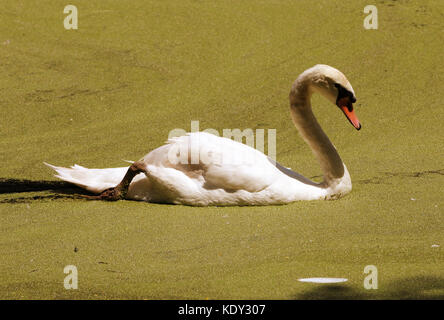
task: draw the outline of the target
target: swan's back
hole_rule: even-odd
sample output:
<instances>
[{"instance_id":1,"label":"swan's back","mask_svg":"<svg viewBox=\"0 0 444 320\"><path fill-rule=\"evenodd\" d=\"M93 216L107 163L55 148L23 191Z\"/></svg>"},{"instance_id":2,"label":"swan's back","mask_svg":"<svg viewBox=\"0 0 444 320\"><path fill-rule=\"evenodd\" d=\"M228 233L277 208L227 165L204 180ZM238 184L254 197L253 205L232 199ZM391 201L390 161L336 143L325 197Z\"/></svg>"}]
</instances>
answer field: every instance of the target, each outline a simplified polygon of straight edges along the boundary
<instances>
[{"instance_id":1,"label":"swan's back","mask_svg":"<svg viewBox=\"0 0 444 320\"><path fill-rule=\"evenodd\" d=\"M257 192L270 185L277 172L275 168L264 154L253 148L230 139L203 132L196 132L168 140L167 144L149 153L143 160L147 164L159 167L175 169L181 172L205 189L223 189L231 191L244 190L251 192Z\"/></svg>"}]
</instances>

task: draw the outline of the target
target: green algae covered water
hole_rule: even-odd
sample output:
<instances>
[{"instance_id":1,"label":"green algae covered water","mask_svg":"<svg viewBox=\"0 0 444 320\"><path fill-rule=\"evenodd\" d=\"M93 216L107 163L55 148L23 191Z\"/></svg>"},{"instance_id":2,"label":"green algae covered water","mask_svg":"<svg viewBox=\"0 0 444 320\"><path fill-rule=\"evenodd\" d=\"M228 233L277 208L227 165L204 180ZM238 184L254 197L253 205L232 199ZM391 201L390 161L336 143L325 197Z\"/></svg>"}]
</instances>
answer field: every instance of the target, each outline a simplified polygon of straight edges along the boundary
<instances>
[{"instance_id":1,"label":"green algae covered water","mask_svg":"<svg viewBox=\"0 0 444 320\"><path fill-rule=\"evenodd\" d=\"M440 1L374 1L378 11L378 29L364 29L366 1L343 1L340 5L331 1L109 1L103 2L77 1L78 30L65 30L65 1L3 1L0 13L0 250L0 299L108 299L299 299L352 298L365 299L444 298L444 186L443 27L444 3ZM164 143L173 128L190 129L191 121L199 121L200 129L213 128L221 133L224 128L276 129L276 160L308 177L319 177L320 168L290 121L288 95L292 82L301 72L319 62L341 69L353 85L358 100L354 107L363 127L358 133L337 109L319 95L312 100L317 119L338 150L352 177L353 192L336 201L297 202L289 205L265 207L198 208L123 201L111 203L76 199L78 190L57 181L42 161L67 166L75 163L95 168L124 166L122 159L135 160ZM66 290L63 284L67 264L78 267L79 290ZM371 265L378 269L378 290L366 289L364 267ZM345 278L349 281L335 285L298 282L299 278Z\"/></svg>"}]
</instances>

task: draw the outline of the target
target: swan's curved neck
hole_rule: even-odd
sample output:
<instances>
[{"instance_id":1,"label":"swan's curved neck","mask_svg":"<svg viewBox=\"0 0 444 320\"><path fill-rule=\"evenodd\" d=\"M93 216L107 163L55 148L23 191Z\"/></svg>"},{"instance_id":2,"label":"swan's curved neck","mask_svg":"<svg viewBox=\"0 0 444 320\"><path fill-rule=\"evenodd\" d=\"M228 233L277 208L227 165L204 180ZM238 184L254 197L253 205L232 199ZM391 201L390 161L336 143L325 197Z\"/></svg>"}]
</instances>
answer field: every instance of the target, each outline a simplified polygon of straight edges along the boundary
<instances>
[{"instance_id":1,"label":"swan's curved neck","mask_svg":"<svg viewBox=\"0 0 444 320\"><path fill-rule=\"evenodd\" d=\"M328 187L344 176L346 170L342 161L336 149L331 142L320 126L312 111L310 100L313 90L311 86L311 79L308 77L304 77L295 81L290 94L291 113L294 124L305 141L310 147L320 164L324 177L323 187Z\"/></svg>"}]
</instances>

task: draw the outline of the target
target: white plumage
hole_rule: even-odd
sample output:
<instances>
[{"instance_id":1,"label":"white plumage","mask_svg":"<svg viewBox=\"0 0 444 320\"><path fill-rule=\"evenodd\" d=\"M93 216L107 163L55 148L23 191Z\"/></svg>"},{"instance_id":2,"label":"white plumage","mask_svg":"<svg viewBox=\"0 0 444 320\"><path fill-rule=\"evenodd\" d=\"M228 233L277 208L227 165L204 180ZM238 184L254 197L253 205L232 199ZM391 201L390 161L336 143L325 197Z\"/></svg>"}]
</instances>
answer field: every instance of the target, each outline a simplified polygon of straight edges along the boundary
<instances>
[{"instance_id":1,"label":"white plumage","mask_svg":"<svg viewBox=\"0 0 444 320\"><path fill-rule=\"evenodd\" d=\"M146 173L140 173L131 182L126 198L154 202L181 204L197 206L222 205L259 205L282 204L294 201L336 198L351 191L351 181L347 170L333 146L319 126L311 111L310 101L311 93L318 91L330 100L336 99L338 92L332 83L338 83L354 95L353 90L344 75L334 68L324 65L318 65L306 71L296 80L290 95L292 116L295 124L302 136L310 146L318 159L324 172L325 182L318 184L274 162L262 153L248 146L229 139L202 132L191 133L180 137L171 139L164 145L150 152L141 160L146 166ZM101 169L89 169L76 165L70 168L58 167L46 164L57 172L56 177L72 183L95 193L99 193L118 184L125 175L128 167Z\"/></svg>"}]
</instances>

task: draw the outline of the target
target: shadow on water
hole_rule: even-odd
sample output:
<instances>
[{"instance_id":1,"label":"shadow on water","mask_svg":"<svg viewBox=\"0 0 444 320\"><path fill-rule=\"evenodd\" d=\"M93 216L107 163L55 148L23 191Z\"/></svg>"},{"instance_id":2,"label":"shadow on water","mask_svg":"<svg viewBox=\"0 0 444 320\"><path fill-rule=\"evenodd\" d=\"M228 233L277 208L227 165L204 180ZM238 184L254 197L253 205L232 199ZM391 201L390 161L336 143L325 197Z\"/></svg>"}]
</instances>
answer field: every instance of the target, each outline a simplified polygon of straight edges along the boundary
<instances>
[{"instance_id":1,"label":"shadow on water","mask_svg":"<svg viewBox=\"0 0 444 320\"><path fill-rule=\"evenodd\" d=\"M4 199L0 199L0 203L21 203L36 200L74 199L89 200L85 197L93 194L68 182L60 181L53 181L39 180L37 181L24 179L0 178L0 195L5 194L11 194L31 192L51 191L57 194L36 195L24 197L13 197ZM432 170L413 172L386 172L374 177L367 179L354 181L359 184L382 184L386 183L390 184L389 180L394 177L409 178L424 178L437 175L444 176L444 169ZM329 296L329 292L342 291L336 286L323 286L326 295ZM345 297L349 294L344 291L342 295ZM319 178L323 176L314 176L311 179ZM299 175L295 173L301 179L306 179Z\"/></svg>"},{"instance_id":2,"label":"shadow on water","mask_svg":"<svg viewBox=\"0 0 444 320\"><path fill-rule=\"evenodd\" d=\"M293 298L299 300L350 300L373 299L399 299L403 300L414 299L436 299L440 300L444 299L444 278L429 276L418 276L401 279L384 284L380 282L380 290L370 290L353 288L347 285L323 285L319 284L311 289L300 294L295 295Z\"/></svg>"},{"instance_id":3,"label":"shadow on water","mask_svg":"<svg viewBox=\"0 0 444 320\"><path fill-rule=\"evenodd\" d=\"M358 290L350 287L346 285L328 284L314 284L315 287L298 295L294 296L294 299L301 300L340 300L367 299L371 296L362 291L364 290Z\"/></svg>"},{"instance_id":4,"label":"shadow on water","mask_svg":"<svg viewBox=\"0 0 444 320\"><path fill-rule=\"evenodd\" d=\"M47 181L41 180L37 181L22 179L12 179L0 178L0 194L13 194L31 192L38 192L47 191L57 193L55 194L35 195L29 196L8 198L0 200L0 203L22 203L37 200L41 200L48 199L46 200L63 199L79 199L86 200L82 195L90 195L92 194L70 183L59 181Z\"/></svg>"},{"instance_id":5,"label":"shadow on water","mask_svg":"<svg viewBox=\"0 0 444 320\"><path fill-rule=\"evenodd\" d=\"M382 173L377 176L367 179L359 180L355 180L354 183L365 184L390 184L391 178L427 178L431 176L444 176L444 169L439 169L437 170L431 170L411 172L386 172Z\"/></svg>"}]
</instances>

